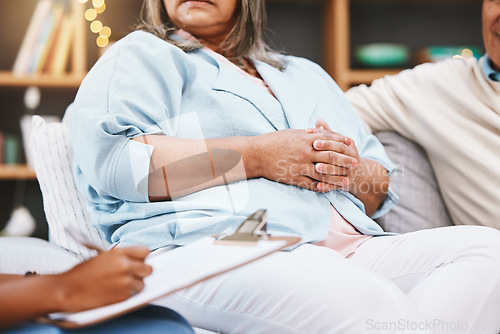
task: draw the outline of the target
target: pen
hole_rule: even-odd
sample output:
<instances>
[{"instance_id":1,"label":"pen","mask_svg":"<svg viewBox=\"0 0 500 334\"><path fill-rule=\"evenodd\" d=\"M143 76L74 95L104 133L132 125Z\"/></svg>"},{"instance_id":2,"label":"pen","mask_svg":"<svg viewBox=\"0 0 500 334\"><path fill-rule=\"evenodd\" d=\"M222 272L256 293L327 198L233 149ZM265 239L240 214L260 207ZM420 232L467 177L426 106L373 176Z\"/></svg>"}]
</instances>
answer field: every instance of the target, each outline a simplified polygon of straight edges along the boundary
<instances>
[{"instance_id":1,"label":"pen","mask_svg":"<svg viewBox=\"0 0 500 334\"><path fill-rule=\"evenodd\" d=\"M88 248L96 251L100 253L107 251L104 249L93 241L86 235L80 231L72 227L66 226L65 227L65 231L74 239L79 243L84 246Z\"/></svg>"}]
</instances>

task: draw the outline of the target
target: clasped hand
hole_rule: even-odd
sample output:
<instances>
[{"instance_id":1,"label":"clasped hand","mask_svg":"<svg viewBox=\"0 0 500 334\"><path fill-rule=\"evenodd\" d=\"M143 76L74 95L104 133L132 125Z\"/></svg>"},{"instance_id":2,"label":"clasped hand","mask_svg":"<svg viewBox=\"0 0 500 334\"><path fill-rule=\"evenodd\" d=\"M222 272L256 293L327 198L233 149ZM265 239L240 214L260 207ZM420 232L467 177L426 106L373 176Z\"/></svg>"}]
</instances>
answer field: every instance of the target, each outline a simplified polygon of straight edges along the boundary
<instances>
[{"instance_id":1,"label":"clasped hand","mask_svg":"<svg viewBox=\"0 0 500 334\"><path fill-rule=\"evenodd\" d=\"M353 140L341 134L332 131L326 122L320 119L316 123L316 129L299 130L293 129L279 131L263 135L260 142L263 155L260 163L262 176L274 181L297 186L311 190L324 193L337 189L348 191L357 183L357 168L360 163L360 158L355 144Z\"/></svg>"}]
</instances>

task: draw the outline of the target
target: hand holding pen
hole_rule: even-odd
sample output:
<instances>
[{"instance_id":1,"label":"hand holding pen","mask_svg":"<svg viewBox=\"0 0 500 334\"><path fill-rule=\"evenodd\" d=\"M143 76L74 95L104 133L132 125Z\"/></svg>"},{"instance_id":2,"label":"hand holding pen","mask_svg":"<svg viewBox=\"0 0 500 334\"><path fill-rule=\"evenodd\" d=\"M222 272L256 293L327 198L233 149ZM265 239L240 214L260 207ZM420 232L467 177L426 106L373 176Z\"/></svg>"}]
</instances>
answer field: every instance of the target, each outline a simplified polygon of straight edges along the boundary
<instances>
[{"instance_id":1,"label":"hand holding pen","mask_svg":"<svg viewBox=\"0 0 500 334\"><path fill-rule=\"evenodd\" d=\"M80 311L118 302L128 299L132 295L143 290L144 286L143 279L152 273L152 268L143 262L150 252L148 248L144 246L120 247L107 251L96 245L80 232L68 229L68 233L85 246L99 251L97 256L76 266L68 272L62 274L60 290L60 295L64 301L66 311Z\"/></svg>"}]
</instances>

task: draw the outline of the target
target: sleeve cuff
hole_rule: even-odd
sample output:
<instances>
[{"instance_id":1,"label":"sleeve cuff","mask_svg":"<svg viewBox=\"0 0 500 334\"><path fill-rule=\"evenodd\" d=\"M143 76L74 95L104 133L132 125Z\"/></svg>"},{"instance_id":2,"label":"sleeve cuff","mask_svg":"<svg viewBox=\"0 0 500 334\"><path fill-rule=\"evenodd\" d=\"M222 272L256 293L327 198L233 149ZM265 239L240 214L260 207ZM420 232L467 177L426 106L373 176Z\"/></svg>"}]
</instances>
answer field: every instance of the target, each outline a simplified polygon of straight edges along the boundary
<instances>
[{"instance_id":1,"label":"sleeve cuff","mask_svg":"<svg viewBox=\"0 0 500 334\"><path fill-rule=\"evenodd\" d=\"M148 189L149 169L151 157L154 149L154 146L142 143L128 139L128 143L124 148L118 160L117 173L121 174L115 176L115 180L123 180L120 182L115 182L116 192L119 198L125 199L129 201L138 202L149 202ZM131 182L123 181L124 180L134 180Z\"/></svg>"}]
</instances>

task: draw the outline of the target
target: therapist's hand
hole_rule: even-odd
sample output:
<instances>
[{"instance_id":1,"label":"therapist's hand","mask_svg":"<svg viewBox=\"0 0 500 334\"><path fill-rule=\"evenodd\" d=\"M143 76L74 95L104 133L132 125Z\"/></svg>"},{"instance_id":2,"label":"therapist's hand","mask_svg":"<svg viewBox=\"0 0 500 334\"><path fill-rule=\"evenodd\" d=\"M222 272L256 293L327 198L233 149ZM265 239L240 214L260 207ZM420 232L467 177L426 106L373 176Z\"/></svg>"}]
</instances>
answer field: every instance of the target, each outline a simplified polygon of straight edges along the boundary
<instances>
[{"instance_id":1,"label":"therapist's hand","mask_svg":"<svg viewBox=\"0 0 500 334\"><path fill-rule=\"evenodd\" d=\"M141 291L144 287L143 279L152 273L152 267L144 263L145 258L150 252L148 248L143 246L130 247L116 248L112 249L76 266L72 269L58 276L53 277L57 279L57 285L55 288L55 296L61 300L61 309L65 311L79 311L98 307L125 300L135 293Z\"/></svg>"},{"instance_id":2,"label":"therapist's hand","mask_svg":"<svg viewBox=\"0 0 500 334\"><path fill-rule=\"evenodd\" d=\"M343 187L342 183L346 173L345 169L351 169L358 164L357 160L345 154L338 153L349 149L350 139L340 134L330 131L323 131L311 129L289 129L274 132L254 137L254 145L260 161L260 176L278 182L297 186L319 192L326 192ZM313 144L322 145L322 149L316 149Z\"/></svg>"}]
</instances>

